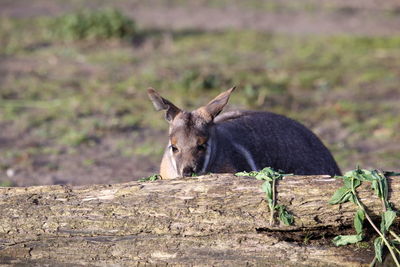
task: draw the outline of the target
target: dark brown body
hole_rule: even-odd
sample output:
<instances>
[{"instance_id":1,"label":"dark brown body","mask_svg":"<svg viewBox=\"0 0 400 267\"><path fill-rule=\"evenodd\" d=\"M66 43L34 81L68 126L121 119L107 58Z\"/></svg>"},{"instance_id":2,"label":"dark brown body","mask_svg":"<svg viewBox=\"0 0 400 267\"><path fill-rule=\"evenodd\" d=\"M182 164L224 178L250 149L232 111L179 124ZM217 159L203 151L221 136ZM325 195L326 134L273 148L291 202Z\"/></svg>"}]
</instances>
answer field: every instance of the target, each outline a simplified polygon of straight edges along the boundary
<instances>
[{"instance_id":1,"label":"dark brown body","mask_svg":"<svg viewBox=\"0 0 400 267\"><path fill-rule=\"evenodd\" d=\"M341 173L334 159L329 151L318 138L309 130L298 122L277 114L266 112L236 112L236 116L232 116L228 113L220 118L216 117L216 123L213 128L215 132L214 136L217 146L213 155L214 160L210 160L209 172L219 172L224 171L225 166L234 166L233 172L244 170L259 170L265 167L269 167L282 170L286 173L292 173L302 175L327 174L332 175L340 175ZM230 117L226 120L224 117Z\"/></svg>"}]
</instances>

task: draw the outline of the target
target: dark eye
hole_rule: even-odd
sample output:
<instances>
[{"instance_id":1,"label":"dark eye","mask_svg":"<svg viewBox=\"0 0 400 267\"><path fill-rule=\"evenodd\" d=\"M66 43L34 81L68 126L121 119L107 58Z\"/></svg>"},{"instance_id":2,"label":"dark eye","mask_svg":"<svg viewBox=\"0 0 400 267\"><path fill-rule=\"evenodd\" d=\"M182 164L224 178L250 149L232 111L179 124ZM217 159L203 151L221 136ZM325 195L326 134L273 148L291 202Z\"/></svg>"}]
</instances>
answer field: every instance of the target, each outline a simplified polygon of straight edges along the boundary
<instances>
[{"instance_id":1,"label":"dark eye","mask_svg":"<svg viewBox=\"0 0 400 267\"><path fill-rule=\"evenodd\" d=\"M202 145L198 145L197 148L198 151L205 151L206 149L206 144L200 144Z\"/></svg>"},{"instance_id":2,"label":"dark eye","mask_svg":"<svg viewBox=\"0 0 400 267\"><path fill-rule=\"evenodd\" d=\"M175 145L171 145L170 147L173 153L177 153L179 150Z\"/></svg>"}]
</instances>

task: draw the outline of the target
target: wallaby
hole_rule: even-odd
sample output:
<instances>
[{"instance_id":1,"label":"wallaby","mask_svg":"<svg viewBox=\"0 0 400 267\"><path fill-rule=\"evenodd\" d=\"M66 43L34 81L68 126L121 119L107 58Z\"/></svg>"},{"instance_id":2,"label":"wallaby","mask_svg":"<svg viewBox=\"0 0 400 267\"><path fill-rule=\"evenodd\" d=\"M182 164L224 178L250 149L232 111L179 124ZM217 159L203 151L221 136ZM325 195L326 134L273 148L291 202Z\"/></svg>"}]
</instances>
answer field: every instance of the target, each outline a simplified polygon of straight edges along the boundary
<instances>
[{"instance_id":1,"label":"wallaby","mask_svg":"<svg viewBox=\"0 0 400 267\"><path fill-rule=\"evenodd\" d=\"M315 134L299 123L284 116L268 112L252 111L231 111L219 115L228 101L231 94L235 90L235 86L217 96L206 105L191 112L183 111L163 97L152 88L148 88L148 94L156 110L166 110L165 117L169 124L169 142L163 156L160 168L160 175L164 179L212 173L235 173L241 171L256 171L268 167L299 175L312 175L327 174L333 176L342 174L330 152L322 143Z\"/></svg>"}]
</instances>

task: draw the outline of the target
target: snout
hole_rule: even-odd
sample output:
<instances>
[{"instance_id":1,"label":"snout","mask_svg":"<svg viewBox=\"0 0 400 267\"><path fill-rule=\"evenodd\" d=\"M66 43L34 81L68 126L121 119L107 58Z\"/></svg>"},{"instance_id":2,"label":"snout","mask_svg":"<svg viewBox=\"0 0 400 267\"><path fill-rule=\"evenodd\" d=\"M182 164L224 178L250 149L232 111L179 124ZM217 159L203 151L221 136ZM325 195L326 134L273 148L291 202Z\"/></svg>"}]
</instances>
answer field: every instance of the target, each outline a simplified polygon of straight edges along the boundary
<instances>
[{"instance_id":1,"label":"snout","mask_svg":"<svg viewBox=\"0 0 400 267\"><path fill-rule=\"evenodd\" d=\"M194 173L195 175L195 169L193 167L189 166L185 167L184 167L182 171L182 176L185 177L189 177L193 175Z\"/></svg>"}]
</instances>

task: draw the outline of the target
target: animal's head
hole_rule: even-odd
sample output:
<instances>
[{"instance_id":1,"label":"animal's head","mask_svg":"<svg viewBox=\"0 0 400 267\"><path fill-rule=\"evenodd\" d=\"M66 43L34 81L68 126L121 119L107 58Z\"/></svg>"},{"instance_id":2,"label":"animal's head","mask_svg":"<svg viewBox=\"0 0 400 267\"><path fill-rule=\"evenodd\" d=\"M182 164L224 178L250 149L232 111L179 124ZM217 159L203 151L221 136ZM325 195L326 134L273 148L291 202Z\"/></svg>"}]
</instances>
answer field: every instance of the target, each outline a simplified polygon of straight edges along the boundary
<instances>
[{"instance_id":1,"label":"animal's head","mask_svg":"<svg viewBox=\"0 0 400 267\"><path fill-rule=\"evenodd\" d=\"M227 103L230 95L236 87L233 87L217 96L206 105L199 108L191 112L185 111L177 107L168 100L162 97L152 88L148 88L148 94L156 110L165 110L165 117L169 125L169 139L168 152L174 163L177 172L179 176L190 176L193 174L201 174L203 168L210 148L209 143L210 133L214 118L219 114Z\"/></svg>"}]
</instances>

